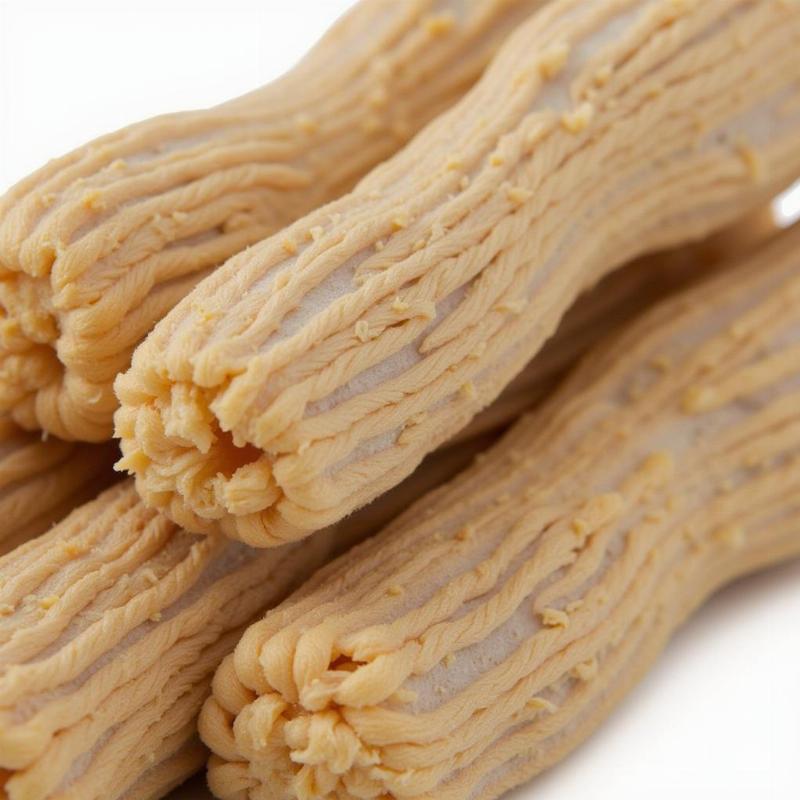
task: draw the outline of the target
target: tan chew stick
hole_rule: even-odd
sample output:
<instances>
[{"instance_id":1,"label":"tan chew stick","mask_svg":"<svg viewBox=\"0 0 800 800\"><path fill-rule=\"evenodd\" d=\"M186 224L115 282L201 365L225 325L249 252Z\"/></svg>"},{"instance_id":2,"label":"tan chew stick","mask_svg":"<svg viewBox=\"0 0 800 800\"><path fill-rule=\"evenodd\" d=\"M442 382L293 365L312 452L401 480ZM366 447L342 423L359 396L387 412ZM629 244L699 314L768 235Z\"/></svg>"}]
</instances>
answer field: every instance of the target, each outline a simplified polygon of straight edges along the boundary
<instances>
[{"instance_id":1,"label":"tan chew stick","mask_svg":"<svg viewBox=\"0 0 800 800\"><path fill-rule=\"evenodd\" d=\"M208 755L197 739L196 719L218 664L233 650L245 627L313 574L325 561L380 527L425 492L458 473L492 438L479 437L431 456L407 481L345 522L306 541L271 550L256 550L223 537L188 534L140 501L131 481L126 481L79 508L49 532L0 559L0 800L129 800L161 797L203 765Z\"/></svg>"},{"instance_id":2,"label":"tan chew stick","mask_svg":"<svg viewBox=\"0 0 800 800\"><path fill-rule=\"evenodd\" d=\"M525 418L475 465L413 506L382 533L322 570L313 581L251 628L217 673L200 721L201 736L213 751L209 774L212 790L223 800L396 798L406 800L491 800L555 762L585 738L649 666L678 624L717 587L737 576L800 553L800 226L726 273L658 306L593 351L540 410Z\"/></svg>"},{"instance_id":3,"label":"tan chew stick","mask_svg":"<svg viewBox=\"0 0 800 800\"><path fill-rule=\"evenodd\" d=\"M7 797L44 797L53 787L57 797L158 797L199 767L207 755L194 738L194 718L209 690L209 679L222 657L232 650L242 627L287 593L289 583L306 576L335 549L340 550L377 528L428 490L454 474L492 439L478 434L507 425L524 406L530 406L600 330L612 328L639 306L709 270L731 246L746 247L764 237L773 225L771 218L761 213L707 244L651 259L648 286L642 286L639 264L622 270L586 296L568 316L561 331L518 380L511 395L501 399L460 434L463 442L429 457L411 477L387 495L374 502L294 556L292 547L257 552L223 540L212 545L205 538L185 534L137 501L131 486L113 489L41 539L0 561L0 575L13 576L2 601L9 615L3 641L15 643L0 647L0 675L15 674L16 678L0 677L0 727L8 725L8 736L0 739L0 751L10 753L0 764L6 770ZM38 657L24 643L34 636L38 648L53 648L60 663L91 645L90 625L108 635L78 668L80 676L66 679L50 660L43 669L51 670L46 689L26 687ZM105 675L78 695L70 695L96 671ZM107 772L130 761L123 775L110 785ZM114 585L125 594L116 600L97 600ZM127 672L115 674L112 663L131 659ZM59 599L78 592L77 581L87 586L72 604ZM102 721L87 735L87 713ZM67 751L54 762L58 741L66 743ZM155 698L168 688L173 693L158 703ZM11 680L18 689L3 695ZM40 775L51 772L52 777L42 785ZM155 714L163 721L156 727L151 721ZM129 648L142 638L139 651Z\"/></svg>"},{"instance_id":4,"label":"tan chew stick","mask_svg":"<svg viewBox=\"0 0 800 800\"><path fill-rule=\"evenodd\" d=\"M226 534L259 546L274 546L336 521L394 485L490 402L540 348L578 293L620 264L643 252L698 238L761 203L800 172L800 5L779 0L580 0L556 0L537 13L511 37L475 88L452 110L440 116L404 150L365 178L354 192L232 259L179 304L136 351L132 368L116 383L122 406L116 420L127 467L145 500L191 530L203 530L218 521Z\"/></svg>"},{"instance_id":5,"label":"tan chew stick","mask_svg":"<svg viewBox=\"0 0 800 800\"><path fill-rule=\"evenodd\" d=\"M771 238L777 230L773 211L767 206L715 235L689 246L640 259L610 274L584 295L568 310L552 338L492 404L475 417L444 446L456 444L483 433L501 431L525 411L529 410L550 393L569 368L594 344L656 302L730 265L731 261Z\"/></svg>"},{"instance_id":6,"label":"tan chew stick","mask_svg":"<svg viewBox=\"0 0 800 800\"><path fill-rule=\"evenodd\" d=\"M207 755L194 736L194 719L209 690L210 677L223 657L232 650L242 629L327 558L375 530L431 488L451 477L494 438L484 434L507 426L519 412L541 398L599 330L612 328L640 306L713 269L730 247L745 248L767 236L775 225L769 214L760 213L702 245L652 258L646 272L636 264L622 270L584 297L566 319L564 328L519 378L513 390L460 433L460 441L429 457L409 480L308 544L257 552L219 537L197 537L183 532L137 500L132 485L117 487L78 511L47 535L0 560L0 689L0 740L0 773L5 768L6 798L60 797L139 798L160 796L203 764ZM72 677L58 666L79 653L83 660ZM42 659L42 647L54 656L39 668L47 673L36 682L34 663ZM110 784L107 776L123 762L126 769ZM97 446L58 445L80 451L98 451ZM649 274L649 285L643 287L640 275ZM95 671L103 676L86 683Z\"/></svg>"},{"instance_id":7,"label":"tan chew stick","mask_svg":"<svg viewBox=\"0 0 800 800\"><path fill-rule=\"evenodd\" d=\"M346 191L374 165L399 149L417 130L461 96L477 78L503 38L545 0L363 0L334 27L296 68L279 80L240 99L210 110L160 117L108 135L51 163L12 189L0 202L0 406L26 428L42 428L65 438L95 441L110 438L116 401L111 387L115 375L129 365L132 349L154 325L200 279L225 259Z\"/></svg>"},{"instance_id":8,"label":"tan chew stick","mask_svg":"<svg viewBox=\"0 0 800 800\"><path fill-rule=\"evenodd\" d=\"M117 477L112 470L112 465L119 452L111 445L79 445L23 431L8 418L0 418L0 555L33 538L91 497Z\"/></svg>"}]
</instances>

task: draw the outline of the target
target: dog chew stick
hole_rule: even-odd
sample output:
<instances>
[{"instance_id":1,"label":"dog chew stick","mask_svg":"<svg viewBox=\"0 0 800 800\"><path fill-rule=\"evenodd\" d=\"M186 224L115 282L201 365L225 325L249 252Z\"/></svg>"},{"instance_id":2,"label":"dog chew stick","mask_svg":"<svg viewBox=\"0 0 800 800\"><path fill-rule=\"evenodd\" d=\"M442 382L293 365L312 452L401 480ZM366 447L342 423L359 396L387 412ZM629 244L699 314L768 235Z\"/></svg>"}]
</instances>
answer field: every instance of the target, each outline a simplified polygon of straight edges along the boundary
<instances>
[{"instance_id":1,"label":"dog chew stick","mask_svg":"<svg viewBox=\"0 0 800 800\"><path fill-rule=\"evenodd\" d=\"M482 436L432 455L407 481L345 522L303 542L268 550L256 550L221 536L198 536L183 531L139 500L132 481L124 481L78 509L47 533L0 559L0 800L109 800L160 797L203 765L208 755L197 739L196 719L218 665L233 649L245 627L288 594L334 554L372 533L425 492L462 470L493 438Z\"/></svg>"},{"instance_id":2,"label":"dog chew stick","mask_svg":"<svg viewBox=\"0 0 800 800\"><path fill-rule=\"evenodd\" d=\"M0 556L47 530L51 524L94 495L115 478L112 466L117 450L110 445L79 445L23 431L8 418L0 418Z\"/></svg>"},{"instance_id":3,"label":"dog chew stick","mask_svg":"<svg viewBox=\"0 0 800 800\"><path fill-rule=\"evenodd\" d=\"M511 36L475 88L452 110L442 115L397 156L381 165L350 194L228 262L172 311L137 350L131 369L116 382L122 406L116 419L127 467L145 500L189 529L201 531L218 521L226 534L257 546L274 546L334 522L402 480L431 449L450 438L502 390L552 333L565 310L583 289L635 255L701 237L761 203L800 172L800 63L796 51L800 5L778 1L559 0L548 4Z\"/></svg>"},{"instance_id":4,"label":"dog chew stick","mask_svg":"<svg viewBox=\"0 0 800 800\"><path fill-rule=\"evenodd\" d=\"M338 22L298 66L276 82L235 101L209 110L161 117L123 129L55 161L14 187L0 203L0 304L3 313L0 406L27 428L42 428L64 438L94 441L110 438L116 401L111 387L115 375L129 365L132 350L158 320L204 276L229 257L351 188L370 168L400 148L423 125L460 97L479 75L505 36L545 0L364 0Z\"/></svg>"},{"instance_id":5,"label":"dog chew stick","mask_svg":"<svg viewBox=\"0 0 800 800\"><path fill-rule=\"evenodd\" d=\"M771 238L777 230L773 211L767 206L717 234L692 245L635 261L607 276L585 294L567 311L556 332L537 355L490 406L480 413L445 445L456 444L482 433L501 431L525 411L529 410L550 393L567 371L592 345L658 301L730 265L733 260Z\"/></svg>"},{"instance_id":6,"label":"dog chew stick","mask_svg":"<svg viewBox=\"0 0 800 800\"><path fill-rule=\"evenodd\" d=\"M638 305L673 291L699 274L715 269L725 251L753 246L775 227L771 216L761 212L703 245L651 258L649 286L642 287L640 268L625 268L585 297L568 317L566 328L520 378L514 394L461 433L462 441L431 455L409 479L338 526L305 544L268 551L255 551L219 537L198 537L185 533L140 503L131 484L118 486L78 511L42 538L0 560L0 740L0 773L5 767L5 798L67 797L140 798L160 796L201 766L207 756L194 735L195 716L208 693L210 677L222 657L232 650L245 624L283 597L294 582L311 574L317 564L378 528L425 492L455 474L523 409L526 388L530 407L603 325L611 329L632 312L634 294ZM76 654L81 660L78 676L64 675L59 666ZM125 765L111 784L107 774ZM95 726L87 733L87 715Z\"/></svg>"},{"instance_id":7,"label":"dog chew stick","mask_svg":"<svg viewBox=\"0 0 800 800\"><path fill-rule=\"evenodd\" d=\"M413 506L380 534L322 570L313 581L251 628L217 673L200 721L201 735L214 752L209 771L211 789L224 800L394 798L435 800L490 800L560 759L590 733L653 661L677 625L716 588L734 577L800 553L800 226L781 236L728 272L658 305L591 353L544 406L521 421L475 465Z\"/></svg>"}]
</instances>

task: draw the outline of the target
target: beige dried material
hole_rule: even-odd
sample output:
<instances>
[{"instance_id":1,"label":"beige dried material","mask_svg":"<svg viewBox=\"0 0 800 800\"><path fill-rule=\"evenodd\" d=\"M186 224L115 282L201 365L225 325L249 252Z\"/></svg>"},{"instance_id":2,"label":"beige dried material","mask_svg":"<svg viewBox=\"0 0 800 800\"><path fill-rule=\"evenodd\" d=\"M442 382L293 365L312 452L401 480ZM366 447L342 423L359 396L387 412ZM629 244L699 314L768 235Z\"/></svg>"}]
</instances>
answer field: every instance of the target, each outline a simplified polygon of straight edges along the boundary
<instances>
[{"instance_id":1,"label":"beige dried material","mask_svg":"<svg viewBox=\"0 0 800 800\"><path fill-rule=\"evenodd\" d=\"M460 443L428 458L411 478L337 527L335 547L342 548L373 530L417 499L421 493L447 479L468 464L474 454L494 441L486 434L508 425L518 413L534 404L602 328L615 327L637 307L677 288L699 272L708 272L730 246L742 247L763 237L774 225L769 214L744 221L722 236L710 257L691 248L653 259L647 274L635 264L617 273L582 300L565 321L564 329L523 374L508 393L459 434ZM145 743L135 736L113 750L113 762L122 763L135 752L160 752L151 767L147 758L139 758L126 780L133 787L125 797L158 797L199 767L207 755L192 737L193 719L208 690L208 678L224 653L232 650L236 637L232 633L223 652L208 651L209 641L197 640L179 660L176 646L159 655L170 662L163 677L140 689L139 704L146 705L174 678L185 683L186 658L193 658L198 665L197 686L204 685L185 706L174 702L164 712L166 725L178 732L167 746L156 732ZM201 562L194 568L209 573L225 569L224 564L239 552L244 566L268 581L280 551L254 552L231 543L213 551L201 547L205 540L184 533L137 504L131 490L121 487L82 511L80 520L100 519L95 547L107 547L106 538L117 537L117 554L138 546L143 530L164 525L164 539L138 567L142 587L147 591L179 573L175 564L159 576L153 565L163 560L168 549L194 542ZM21 575L51 574L51 551L57 549L64 559L56 569L71 569L87 555L87 543L76 538L80 527L63 524L47 538L30 546L34 556L27 558L22 548L0 565L0 576L5 570ZM218 599L221 593L249 585L238 566L225 591L213 583L214 601L207 603L191 602L197 617L173 626L173 635L182 638L200 626L213 624L231 605ZM158 602L145 623L127 622L123 635L132 639L147 632L151 640L162 634L176 603L184 603L187 591L198 593L197 578L179 586L179 598ZM126 686L93 696L83 712L107 715L110 703L117 706L105 723L109 728L122 724L133 711ZM58 613L64 592L47 583L32 593L27 583L20 591L37 621L44 612ZM259 616L284 590L282 585L267 586L261 595L247 590L243 603L251 617ZM75 791L93 792L103 779L99 770L104 762L98 755L90 759ZM83 631L88 623L110 620L108 603L102 610L90 604L77 613L70 624ZM77 726L60 716L64 707L53 704L48 711L57 732ZM45 769L40 761L45 755L11 771L5 778ZM31 625L31 617L18 617L10 622L14 636L24 638L23 629ZM314 548L302 562L300 575L307 575L320 558ZM24 662L15 648L5 650L5 670ZM27 694L7 706L7 716L34 699ZM49 755L56 734L51 730L40 735ZM10 747L30 730L23 725L12 732ZM387 586L389 596L401 596L404 590L398 583ZM70 768L87 753L79 748L71 754ZM28 779L18 778L10 786L25 786L19 792L30 791ZM108 581L129 582L130 564L122 577L108 576ZM228 628L219 625L211 637L227 635ZM113 643L114 652L125 657L125 648ZM142 720L137 717L124 730L133 730ZM5 611L14 614L14 606L3 599ZM467 525L457 535L475 535ZM643 273L651 276L646 287L641 280ZM104 569L102 556L97 559L96 569ZM213 603L222 602L222 612L217 612ZM126 501L121 505L112 506L120 496ZM92 451L98 449L82 445L81 450ZM107 657L105 650L93 663ZM61 641L61 649L74 639Z\"/></svg>"},{"instance_id":2,"label":"beige dried material","mask_svg":"<svg viewBox=\"0 0 800 800\"><path fill-rule=\"evenodd\" d=\"M50 531L0 559L0 800L109 800L160 797L202 766L208 754L197 742L196 719L217 666L235 646L246 626L311 576L325 561L379 528L420 496L463 469L493 439L480 437L432 456L405 482L343 523L302 542L271 550L256 550L218 535L202 536L187 533L140 501L130 480L120 484L78 509Z\"/></svg>"},{"instance_id":3,"label":"beige dried material","mask_svg":"<svg viewBox=\"0 0 800 800\"><path fill-rule=\"evenodd\" d=\"M456 444L482 434L501 430L548 395L576 360L602 338L631 320L651 305L729 265L731 261L769 239L776 231L775 217L769 207L762 209L713 236L677 250L639 259L609 275L584 295L568 310L555 333L538 354L504 390L501 395L446 444ZM662 357L655 362L661 370L669 366Z\"/></svg>"},{"instance_id":4,"label":"beige dried material","mask_svg":"<svg viewBox=\"0 0 800 800\"><path fill-rule=\"evenodd\" d=\"M293 238L326 219L326 234L289 257L275 237L233 258L172 312L137 350L131 370L116 383L122 406L116 418L125 460L144 498L189 529L201 530L218 521L227 535L263 546L276 545L338 520L395 484L495 398L549 337L578 293L620 264L640 253L700 237L763 201L800 172L800 112L790 102L800 91L797 39L800 29L800 5L746 0L676 3L665 0L559 0L546 6L512 36L479 83L458 106L431 124L411 145L362 181L354 192L287 229ZM589 92L595 111L586 130L574 134L562 127L560 117ZM571 54L559 76L546 79L538 68L554 41L567 43ZM758 182L744 163L737 144L746 133L765 167ZM449 164L454 152L471 180L464 190ZM533 197L522 205L509 199L506 187L529 189ZM615 67L605 86L597 88L594 77L607 62ZM265 490L241 503L242 486L257 481ZM735 30L748 30L748 48L743 52L735 44ZM398 295L410 308L399 313L393 305ZM364 321L370 336L356 336L356 326ZM200 306L215 311L211 321L197 312ZM460 391L470 381L475 392Z\"/></svg>"},{"instance_id":5,"label":"beige dried material","mask_svg":"<svg viewBox=\"0 0 800 800\"><path fill-rule=\"evenodd\" d=\"M118 453L113 446L79 445L23 431L8 418L0 418L0 555L38 535L112 481L115 476L111 466Z\"/></svg>"},{"instance_id":6,"label":"beige dried material","mask_svg":"<svg viewBox=\"0 0 800 800\"><path fill-rule=\"evenodd\" d=\"M214 752L208 775L213 792L225 800L252 800L263 797L340 800L386 797L425 800L490 800L559 760L593 730L650 665L678 624L716 588L737 576L800 553L800 227L783 236L724 275L661 304L594 351L539 412L523 420L477 464L415 506L357 551L332 563L310 584L246 632L234 654L221 665L200 720L201 736ZM673 365L667 373L652 365L664 357ZM392 584L405 587L401 597L386 592ZM643 386L633 400L630 386ZM473 536L458 536L469 525Z\"/></svg>"},{"instance_id":7,"label":"beige dried material","mask_svg":"<svg viewBox=\"0 0 800 800\"><path fill-rule=\"evenodd\" d=\"M27 428L39 427L66 438L94 441L110 438L116 401L111 387L115 375L129 365L132 349L161 317L203 277L229 257L351 188L369 169L400 148L409 137L467 91L508 33L545 0L413 0L364 0L335 25L303 61L285 77L242 98L210 110L161 117L120 130L52 162L9 191L0 201L0 406ZM297 252L314 225L281 238L286 253ZM196 309L201 318L212 320L215 312L202 304ZM331 221L317 223L325 232Z\"/></svg>"}]
</instances>

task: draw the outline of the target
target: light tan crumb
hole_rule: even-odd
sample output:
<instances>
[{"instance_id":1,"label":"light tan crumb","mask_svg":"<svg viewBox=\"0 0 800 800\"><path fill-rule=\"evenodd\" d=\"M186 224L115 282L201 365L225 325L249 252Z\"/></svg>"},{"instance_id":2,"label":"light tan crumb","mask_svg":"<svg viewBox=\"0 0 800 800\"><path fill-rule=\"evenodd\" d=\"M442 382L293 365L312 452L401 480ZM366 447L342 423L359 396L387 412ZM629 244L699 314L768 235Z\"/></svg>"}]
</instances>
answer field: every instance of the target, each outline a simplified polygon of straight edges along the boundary
<instances>
[{"instance_id":1,"label":"light tan crumb","mask_svg":"<svg viewBox=\"0 0 800 800\"><path fill-rule=\"evenodd\" d=\"M558 709L558 706L546 699L538 696L532 698L526 702L526 708L531 711L545 711L551 714L555 713Z\"/></svg>"},{"instance_id":2,"label":"light tan crumb","mask_svg":"<svg viewBox=\"0 0 800 800\"><path fill-rule=\"evenodd\" d=\"M695 414L710 410L714 405L717 399L717 393L713 387L703 386L693 386L686 390L684 394L681 406L683 411L689 414Z\"/></svg>"},{"instance_id":3,"label":"light tan crumb","mask_svg":"<svg viewBox=\"0 0 800 800\"><path fill-rule=\"evenodd\" d=\"M565 629L569 627L569 615L563 610L551 608L545 608L540 613L540 617L543 624L547 627L553 628L558 627Z\"/></svg>"},{"instance_id":4,"label":"light tan crumb","mask_svg":"<svg viewBox=\"0 0 800 800\"><path fill-rule=\"evenodd\" d=\"M364 320L358 320L355 325L354 331L356 336L363 344L370 340L370 331L368 322Z\"/></svg>"},{"instance_id":5,"label":"light tan crumb","mask_svg":"<svg viewBox=\"0 0 800 800\"><path fill-rule=\"evenodd\" d=\"M410 704L416 701L418 696L416 692L410 689L404 688L400 688L394 692L391 699L400 704Z\"/></svg>"},{"instance_id":6,"label":"light tan crumb","mask_svg":"<svg viewBox=\"0 0 800 800\"><path fill-rule=\"evenodd\" d=\"M532 198L534 193L530 190L526 188L517 186L512 186L507 191L507 196L510 201L516 205L522 205L530 199Z\"/></svg>"},{"instance_id":7,"label":"light tan crumb","mask_svg":"<svg viewBox=\"0 0 800 800\"><path fill-rule=\"evenodd\" d=\"M486 341L480 341L476 346L470 353L468 357L475 360L480 359L483 355L487 349L487 345Z\"/></svg>"},{"instance_id":8,"label":"light tan crumb","mask_svg":"<svg viewBox=\"0 0 800 800\"><path fill-rule=\"evenodd\" d=\"M310 134L315 133L318 129L318 123L306 114L298 114L295 121L298 128L305 133Z\"/></svg>"},{"instance_id":9,"label":"light tan crumb","mask_svg":"<svg viewBox=\"0 0 800 800\"><path fill-rule=\"evenodd\" d=\"M105 207L105 203L103 202L101 193L97 190L92 190L83 195L82 202L83 205L86 209L94 211L99 210Z\"/></svg>"},{"instance_id":10,"label":"light tan crumb","mask_svg":"<svg viewBox=\"0 0 800 800\"><path fill-rule=\"evenodd\" d=\"M410 223L410 218L408 212L402 211L396 214L392 219L392 224L395 230L401 230L407 228Z\"/></svg>"},{"instance_id":11,"label":"light tan crumb","mask_svg":"<svg viewBox=\"0 0 800 800\"><path fill-rule=\"evenodd\" d=\"M402 300L400 296L396 296L393 301L391 307L395 312L401 313L406 311L410 309L410 304Z\"/></svg>"},{"instance_id":12,"label":"light tan crumb","mask_svg":"<svg viewBox=\"0 0 800 800\"><path fill-rule=\"evenodd\" d=\"M584 536L588 534L590 527L589 523L584 518L576 517L571 521L570 525L574 533L580 536Z\"/></svg>"},{"instance_id":13,"label":"light tan crumb","mask_svg":"<svg viewBox=\"0 0 800 800\"><path fill-rule=\"evenodd\" d=\"M495 306L495 310L504 313L508 313L516 315L520 314L528 303L523 299L518 299L516 300L509 300L503 301Z\"/></svg>"},{"instance_id":14,"label":"light tan crumb","mask_svg":"<svg viewBox=\"0 0 800 800\"><path fill-rule=\"evenodd\" d=\"M585 102L578 106L574 111L563 114L561 120L563 127L570 133L577 134L585 130L590 124L594 115L594 107L591 103Z\"/></svg>"},{"instance_id":15,"label":"light tan crumb","mask_svg":"<svg viewBox=\"0 0 800 800\"><path fill-rule=\"evenodd\" d=\"M570 49L568 44L562 41L554 43L543 52L539 64L539 70L543 79L553 79L563 71L569 57Z\"/></svg>"},{"instance_id":16,"label":"light tan crumb","mask_svg":"<svg viewBox=\"0 0 800 800\"><path fill-rule=\"evenodd\" d=\"M464 398L468 399L472 399L476 398L477 394L475 386L472 381L466 381L460 388L460 393Z\"/></svg>"},{"instance_id":17,"label":"light tan crumb","mask_svg":"<svg viewBox=\"0 0 800 800\"><path fill-rule=\"evenodd\" d=\"M455 25L456 20L453 12L445 12L440 14L427 16L422 21L422 25L427 34L434 37L441 36L451 31Z\"/></svg>"},{"instance_id":18,"label":"light tan crumb","mask_svg":"<svg viewBox=\"0 0 800 800\"><path fill-rule=\"evenodd\" d=\"M719 542L733 548L741 547L745 541L745 530L741 525L729 524L721 527L716 530L713 537Z\"/></svg>"},{"instance_id":19,"label":"light tan crumb","mask_svg":"<svg viewBox=\"0 0 800 800\"><path fill-rule=\"evenodd\" d=\"M81 555L86 552L85 548L73 542L67 542L62 545L63 552L70 558L75 558Z\"/></svg>"},{"instance_id":20,"label":"light tan crumb","mask_svg":"<svg viewBox=\"0 0 800 800\"><path fill-rule=\"evenodd\" d=\"M455 538L459 541L467 541L473 538L474 532L474 527L470 525L466 525L455 534Z\"/></svg>"},{"instance_id":21,"label":"light tan crumb","mask_svg":"<svg viewBox=\"0 0 800 800\"><path fill-rule=\"evenodd\" d=\"M599 670L599 666L597 658L593 658L578 664L571 670L572 676L582 681L587 682L593 679L597 676Z\"/></svg>"}]
</instances>

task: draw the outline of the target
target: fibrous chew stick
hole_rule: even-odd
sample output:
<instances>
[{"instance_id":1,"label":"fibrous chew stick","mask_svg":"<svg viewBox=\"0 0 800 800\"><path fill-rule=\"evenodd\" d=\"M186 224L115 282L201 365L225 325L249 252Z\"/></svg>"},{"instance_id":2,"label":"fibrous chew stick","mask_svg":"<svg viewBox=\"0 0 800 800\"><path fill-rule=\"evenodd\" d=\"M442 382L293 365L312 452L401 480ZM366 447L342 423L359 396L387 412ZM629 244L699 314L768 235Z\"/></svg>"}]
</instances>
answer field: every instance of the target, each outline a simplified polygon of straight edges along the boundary
<instances>
[{"instance_id":1,"label":"fibrous chew stick","mask_svg":"<svg viewBox=\"0 0 800 800\"><path fill-rule=\"evenodd\" d=\"M400 148L423 125L465 93L510 31L545 0L364 0L343 18L293 71L268 86L212 110L165 116L123 129L56 160L14 187L0 202L0 338L0 406L26 428L42 428L64 438L94 441L110 438L116 401L111 387L115 375L129 365L132 350L159 319L203 277L229 257L351 188L370 168Z\"/></svg>"},{"instance_id":2,"label":"fibrous chew stick","mask_svg":"<svg viewBox=\"0 0 800 800\"><path fill-rule=\"evenodd\" d=\"M0 559L0 800L141 800L161 797L203 765L208 754L197 738L196 720L217 666L233 649L247 626L309 577L332 556L378 529L415 499L460 471L491 438L478 437L433 455L413 476L360 513L305 542L259 551L218 535L200 536L186 532L139 500L131 480L112 488L76 510L53 529Z\"/></svg>"},{"instance_id":3,"label":"fibrous chew stick","mask_svg":"<svg viewBox=\"0 0 800 800\"><path fill-rule=\"evenodd\" d=\"M252 550L218 536L191 536L139 501L131 484L116 487L77 511L48 534L0 560L0 732L0 774L5 782L0 797L30 800L49 798L148 798L161 796L201 766L207 755L195 737L195 717L210 691L210 678L223 657L231 652L248 622L255 619L330 556L377 529L425 492L457 473L524 409L546 394L561 373L602 329L614 328L637 308L718 267L721 256L733 247L749 247L773 228L771 217L761 213L710 243L650 259L645 287L639 265L630 265L587 295L567 318L563 329L520 377L511 392L459 434L460 441L429 457L412 476L389 493L310 542L273 550Z\"/></svg>"},{"instance_id":4,"label":"fibrous chew stick","mask_svg":"<svg viewBox=\"0 0 800 800\"><path fill-rule=\"evenodd\" d=\"M104 445L79 445L23 431L8 418L0 418L0 556L38 535L113 480L112 464L116 456L115 449Z\"/></svg>"},{"instance_id":5,"label":"fibrous chew stick","mask_svg":"<svg viewBox=\"0 0 800 800\"><path fill-rule=\"evenodd\" d=\"M520 414L533 408L552 391L565 374L591 346L657 302L729 266L732 260L772 237L777 229L772 209L765 207L712 236L691 245L639 259L612 273L578 299L565 315L554 335L537 355L503 391L501 395L444 445L458 444L484 433L498 433L510 425Z\"/></svg>"},{"instance_id":6,"label":"fibrous chew stick","mask_svg":"<svg viewBox=\"0 0 800 800\"><path fill-rule=\"evenodd\" d=\"M462 475L416 504L375 538L325 568L315 581L250 628L218 672L200 720L201 736L213 751L209 774L211 789L224 800L267 798L491 800L560 759L592 731L649 666L676 627L710 593L732 578L800 553L800 228L795 228L718 278L668 300L591 352L562 388Z\"/></svg>"},{"instance_id":7,"label":"fibrous chew stick","mask_svg":"<svg viewBox=\"0 0 800 800\"><path fill-rule=\"evenodd\" d=\"M557 0L539 11L510 38L475 88L453 109L439 117L404 150L363 180L355 191L229 261L173 310L137 350L132 367L116 384L122 406L116 417L127 469L135 474L141 495L187 528L200 531L217 521L228 536L271 547L333 522L391 487L488 404L538 350L579 292L618 265L641 253L697 238L751 209L800 173L799 5L778 0L682 0Z\"/></svg>"}]
</instances>

